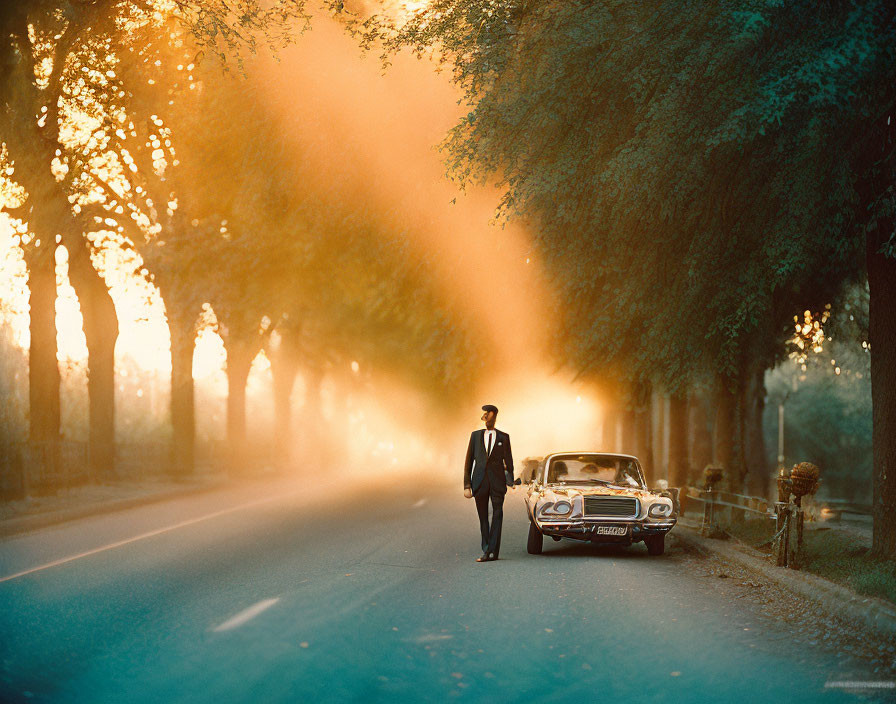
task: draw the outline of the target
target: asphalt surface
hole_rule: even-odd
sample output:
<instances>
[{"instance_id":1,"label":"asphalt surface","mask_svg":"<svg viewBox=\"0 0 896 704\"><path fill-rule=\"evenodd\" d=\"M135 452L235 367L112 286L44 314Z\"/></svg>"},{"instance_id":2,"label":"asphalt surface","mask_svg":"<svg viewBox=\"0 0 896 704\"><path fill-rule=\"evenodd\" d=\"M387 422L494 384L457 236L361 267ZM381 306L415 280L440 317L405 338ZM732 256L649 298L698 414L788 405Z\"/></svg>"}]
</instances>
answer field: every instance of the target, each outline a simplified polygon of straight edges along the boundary
<instances>
[{"instance_id":1,"label":"asphalt surface","mask_svg":"<svg viewBox=\"0 0 896 704\"><path fill-rule=\"evenodd\" d=\"M736 595L733 587L707 578L707 558L690 553L670 538L665 556L649 557L643 545L611 549L547 540L542 557L525 553L527 521L519 488L508 496L500 561L476 564L479 536L474 504L448 488L397 479L391 483L333 483L322 487L280 485L194 497L73 522L0 541L0 701L86 703L380 701L629 701L644 702L891 701L894 689L851 690L849 682L882 681L860 658L838 650L836 644L811 646L788 625Z\"/></svg>"}]
</instances>

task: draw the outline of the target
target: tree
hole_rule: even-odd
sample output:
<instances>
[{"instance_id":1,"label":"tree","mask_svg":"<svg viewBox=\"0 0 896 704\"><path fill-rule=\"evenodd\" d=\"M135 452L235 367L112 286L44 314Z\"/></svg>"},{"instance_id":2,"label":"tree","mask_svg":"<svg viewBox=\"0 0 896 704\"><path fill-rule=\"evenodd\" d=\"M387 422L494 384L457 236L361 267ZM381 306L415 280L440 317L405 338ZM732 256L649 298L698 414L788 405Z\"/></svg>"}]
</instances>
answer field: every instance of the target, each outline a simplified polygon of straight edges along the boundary
<instances>
[{"instance_id":1,"label":"tree","mask_svg":"<svg viewBox=\"0 0 896 704\"><path fill-rule=\"evenodd\" d=\"M276 331L281 344L273 369L286 372L286 382L276 385L281 431L288 416L289 391L299 367L314 377L328 362L357 360L389 370L440 397L458 393L459 381L479 360L452 312L435 296L427 279L428 260L417 260L408 244L406 226L399 213L386 213L353 172L351 154L340 152L344 146L308 140L299 151L286 153L272 117L253 96L252 64L246 64L248 79L221 74L212 60L184 63L195 54L187 44L158 67L143 63L124 69L144 76L129 83L150 86L131 99L142 104L157 104L154 86L167 86L172 105L143 126L132 126L138 137L128 148L131 187L113 195L140 225L131 227L131 240L144 258L150 279L158 285L167 305L173 341L171 293L175 288L194 314L204 302L213 306L228 355L228 429L235 469L242 469L246 435L244 386L253 358ZM188 69L180 78L173 74L178 63ZM189 347L192 351L193 322L189 314ZM285 354L290 358L285 370L279 364ZM329 168L323 178L319 173L325 160ZM152 166L164 158L164 169ZM239 109L241 121L231 119Z\"/></svg>"},{"instance_id":2,"label":"tree","mask_svg":"<svg viewBox=\"0 0 896 704\"><path fill-rule=\"evenodd\" d=\"M827 307L822 311L804 311L802 315L794 316L794 330L788 342L789 357L768 374L769 397L774 401L775 414L766 414L765 430L770 440L774 435L776 446L778 431L777 405L785 406L784 438L785 466L797 461L810 461L821 467L824 477L822 491L833 496L870 502L872 495L872 396L871 392L868 307L869 291L867 285L851 287L837 307Z\"/></svg>"},{"instance_id":3,"label":"tree","mask_svg":"<svg viewBox=\"0 0 896 704\"><path fill-rule=\"evenodd\" d=\"M36 235L26 247L32 301L30 372L32 441L42 448L52 471L58 466L59 404L59 373L56 365L55 314L55 249L58 235L69 251L71 278L82 306L89 352L88 377L90 404L89 453L95 472L110 477L114 462L114 350L118 327L114 305L102 278L91 264L92 246L83 228L87 221L72 213L70 202L80 197L91 203L90 186L116 180L114 171L100 175L108 167L107 150L114 149L115 119L123 123L126 92L115 80L114 66L147 27L154 28L172 10L152 0L102 0L92 3L62 0L32 0L5 4L0 11L0 62L5 68L0 88L6 100L0 123L0 132L15 172L14 179L26 188L26 201L15 209L7 204L5 210L25 220ZM225 6L198 0L178 5L174 16L206 46L220 55L239 52L241 47L257 48L254 32L263 31L271 44L283 40L282 31L298 18L307 21L302 0L280 0L262 5L252 0L244 4L238 17ZM78 132L83 130L87 127L86 144L78 143ZM76 181L86 174L87 184Z\"/></svg>"},{"instance_id":4,"label":"tree","mask_svg":"<svg viewBox=\"0 0 896 704\"><path fill-rule=\"evenodd\" d=\"M873 0L818 7L809 3L719 2L706 5L466 0L437 0L398 20L379 17L355 26L368 45L381 40L387 52L410 46L421 55L435 48L465 91L470 110L445 139L449 167L459 180L494 179L504 190L502 214L523 214L536 224L539 248L555 278L567 316L564 334L577 336L569 361L583 371L609 367L638 384L649 379L673 394L709 376L717 378L717 456L726 463L731 486L739 489L748 475L746 437L754 438L761 406L763 372L781 356L792 313L831 302L862 275L864 253L871 287L872 348L884 364L873 365L876 451L875 550L896 557L896 525L887 518L896 508L893 420L896 379L891 378L893 294L892 139L896 24L892 4Z\"/></svg>"}]
</instances>

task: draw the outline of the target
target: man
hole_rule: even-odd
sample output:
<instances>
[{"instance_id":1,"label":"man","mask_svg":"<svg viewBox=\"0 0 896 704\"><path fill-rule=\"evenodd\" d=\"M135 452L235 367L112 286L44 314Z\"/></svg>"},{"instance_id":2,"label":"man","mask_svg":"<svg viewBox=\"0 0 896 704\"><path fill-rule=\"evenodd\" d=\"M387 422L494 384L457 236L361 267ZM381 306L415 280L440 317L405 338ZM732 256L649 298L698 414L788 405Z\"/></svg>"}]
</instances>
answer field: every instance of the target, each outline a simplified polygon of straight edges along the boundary
<instances>
[{"instance_id":1,"label":"man","mask_svg":"<svg viewBox=\"0 0 896 704\"><path fill-rule=\"evenodd\" d=\"M474 431L469 441L464 468L464 497L474 498L480 522L483 554L475 561L484 562L497 560L499 554L503 514L503 504L508 485L513 486L513 463L509 435L494 428L498 409L492 404L482 406L485 429ZM488 507L489 499L492 505L492 516L489 524Z\"/></svg>"}]
</instances>

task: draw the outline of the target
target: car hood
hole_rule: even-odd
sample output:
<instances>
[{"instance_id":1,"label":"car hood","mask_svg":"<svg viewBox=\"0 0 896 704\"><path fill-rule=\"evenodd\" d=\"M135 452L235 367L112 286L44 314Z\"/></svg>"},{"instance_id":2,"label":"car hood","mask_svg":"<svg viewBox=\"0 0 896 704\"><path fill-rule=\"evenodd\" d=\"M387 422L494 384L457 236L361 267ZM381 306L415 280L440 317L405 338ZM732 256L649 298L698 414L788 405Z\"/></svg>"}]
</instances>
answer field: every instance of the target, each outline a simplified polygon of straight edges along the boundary
<instances>
[{"instance_id":1,"label":"car hood","mask_svg":"<svg viewBox=\"0 0 896 704\"><path fill-rule=\"evenodd\" d=\"M558 495L564 495L570 498L577 496L620 496L633 497L642 499L655 496L654 493L644 489L630 488L617 488L606 486L575 486L553 487L545 487L545 492L551 492Z\"/></svg>"}]
</instances>

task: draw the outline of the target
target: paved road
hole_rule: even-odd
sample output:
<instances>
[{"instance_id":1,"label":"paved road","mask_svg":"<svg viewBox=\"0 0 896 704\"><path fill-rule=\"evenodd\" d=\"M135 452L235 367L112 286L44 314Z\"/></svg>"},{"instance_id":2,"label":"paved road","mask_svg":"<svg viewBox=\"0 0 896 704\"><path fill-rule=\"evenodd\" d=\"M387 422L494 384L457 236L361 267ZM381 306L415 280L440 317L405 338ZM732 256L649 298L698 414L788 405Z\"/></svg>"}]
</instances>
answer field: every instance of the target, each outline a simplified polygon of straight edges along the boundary
<instances>
[{"instance_id":1,"label":"paved road","mask_svg":"<svg viewBox=\"0 0 896 704\"><path fill-rule=\"evenodd\" d=\"M704 577L704 560L673 544L664 557L649 557L643 545L614 550L548 540L543 557L525 554L526 521L520 490L508 496L501 561L477 565L477 527L474 505L446 487L410 483L403 491L385 490L382 484L357 485L349 496L335 483L312 492L285 485L211 494L84 520L0 542L0 578L26 573L0 582L0 702L107 703L373 701L714 701L856 701L860 698L824 683L844 679L881 679L849 657L796 642L788 629Z\"/></svg>"}]
</instances>

